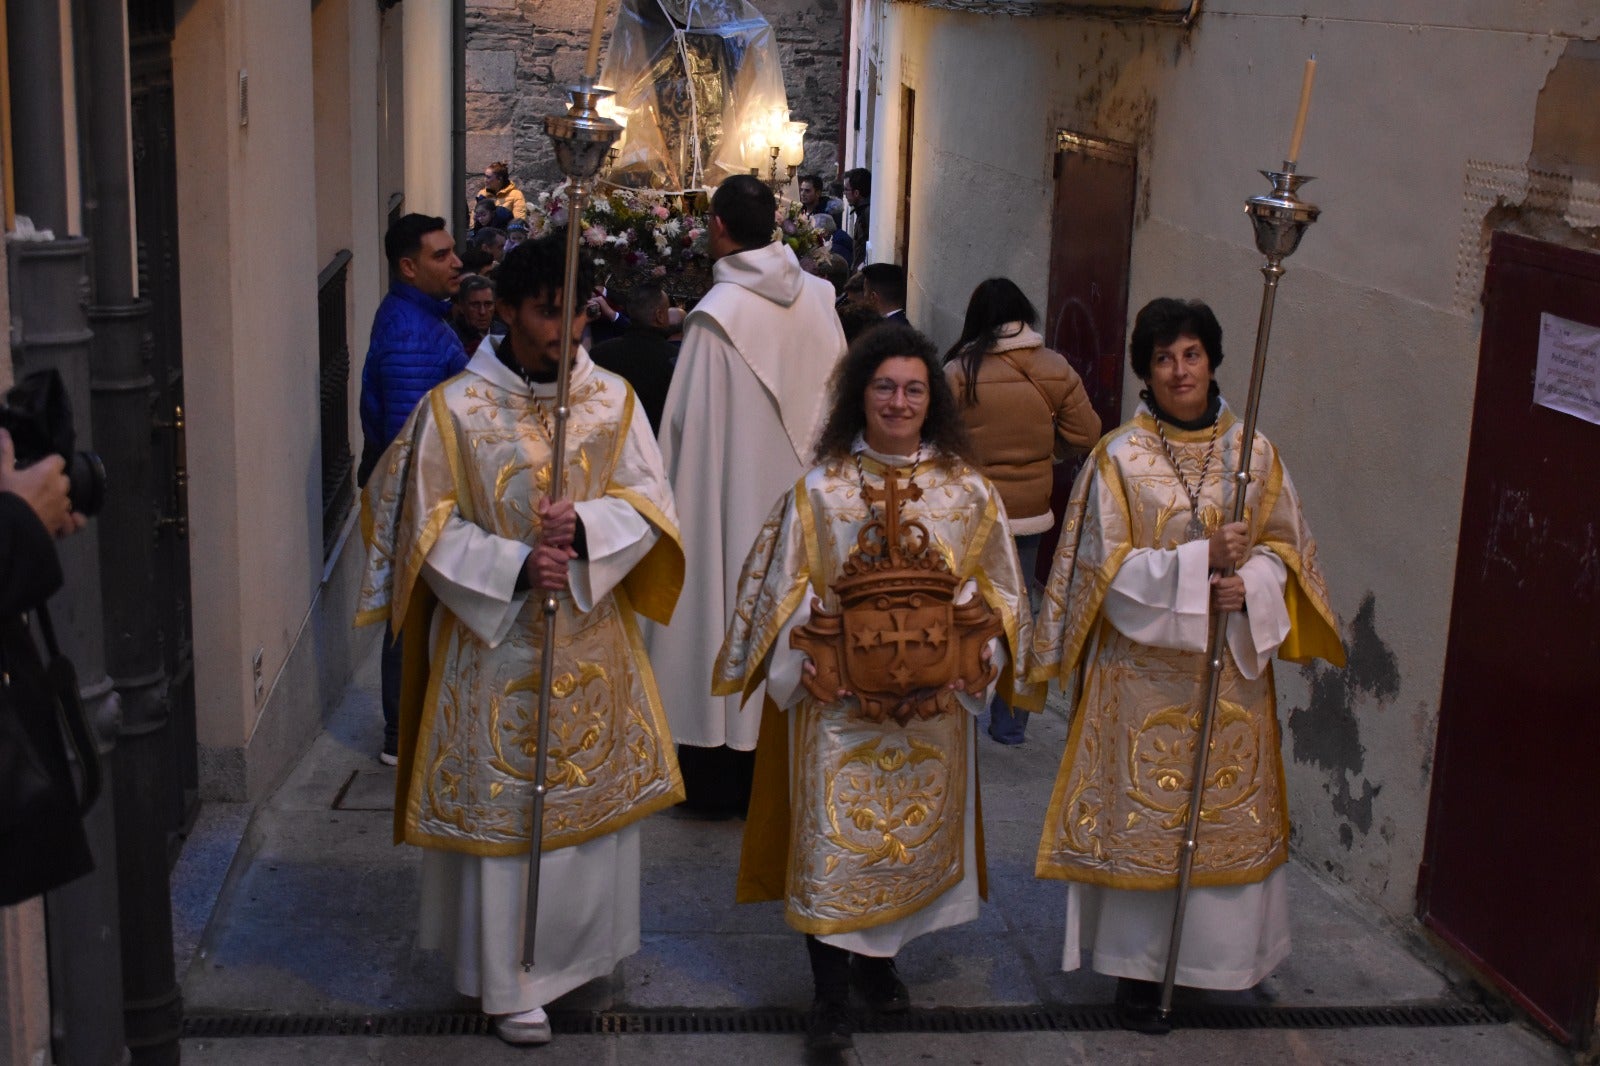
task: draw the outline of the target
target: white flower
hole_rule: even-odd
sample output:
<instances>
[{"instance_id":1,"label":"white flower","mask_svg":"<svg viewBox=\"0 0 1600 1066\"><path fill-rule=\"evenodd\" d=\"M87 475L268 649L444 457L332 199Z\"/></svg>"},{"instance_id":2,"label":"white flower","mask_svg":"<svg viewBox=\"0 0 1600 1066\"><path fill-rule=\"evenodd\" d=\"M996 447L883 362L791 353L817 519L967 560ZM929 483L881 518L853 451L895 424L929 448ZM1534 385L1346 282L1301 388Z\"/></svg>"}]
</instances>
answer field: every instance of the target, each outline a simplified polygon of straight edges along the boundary
<instances>
[{"instance_id":1,"label":"white flower","mask_svg":"<svg viewBox=\"0 0 1600 1066\"><path fill-rule=\"evenodd\" d=\"M681 220L677 218L672 218L662 223L659 229L668 239L678 237L682 228Z\"/></svg>"}]
</instances>

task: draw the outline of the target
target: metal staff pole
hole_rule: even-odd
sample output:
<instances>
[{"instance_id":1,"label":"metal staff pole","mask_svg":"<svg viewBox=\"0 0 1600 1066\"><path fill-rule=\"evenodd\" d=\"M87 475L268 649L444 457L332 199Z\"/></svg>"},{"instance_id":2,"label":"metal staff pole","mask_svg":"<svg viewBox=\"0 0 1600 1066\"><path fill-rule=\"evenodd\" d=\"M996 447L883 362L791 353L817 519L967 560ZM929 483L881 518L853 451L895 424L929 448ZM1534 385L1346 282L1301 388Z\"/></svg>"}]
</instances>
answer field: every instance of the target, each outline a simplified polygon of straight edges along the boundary
<instances>
[{"instance_id":1,"label":"metal staff pole","mask_svg":"<svg viewBox=\"0 0 1600 1066\"><path fill-rule=\"evenodd\" d=\"M613 91L595 86L591 77L567 88L570 104L567 113L544 118L545 131L552 141L560 168L568 180L567 238L562 310L563 316L552 451L549 499L560 499L563 493L566 432L569 410L570 375L574 343L573 329L574 309L578 306L577 277L581 215L592 183L623 131L619 124L598 114L597 104ZM544 618L537 706L537 747L534 757L534 785L531 805L529 870L522 955L523 970L532 970L534 961L542 846L542 827L546 793L546 778L558 600L555 591L546 591L542 603Z\"/></svg>"},{"instance_id":2,"label":"metal staff pole","mask_svg":"<svg viewBox=\"0 0 1600 1066\"><path fill-rule=\"evenodd\" d=\"M1264 287L1240 448L1239 468L1235 474L1231 523L1243 520L1255 433L1277 287L1284 270L1282 261L1295 251L1307 227L1318 218L1319 208L1296 198L1296 189L1311 178L1296 174L1294 162L1285 162L1281 171L1261 171L1273 185L1271 193L1249 198L1246 209L1253 224L1256 247L1267 259L1262 268ZM1189 894L1207 776L1212 732L1218 704L1226 631L1224 615L1213 606L1210 613L1205 697L1201 712L1187 816L1179 857L1178 886L1159 1007L1161 1020L1169 1020L1185 912ZM1223 576L1231 576L1235 569L1228 567Z\"/></svg>"}]
</instances>

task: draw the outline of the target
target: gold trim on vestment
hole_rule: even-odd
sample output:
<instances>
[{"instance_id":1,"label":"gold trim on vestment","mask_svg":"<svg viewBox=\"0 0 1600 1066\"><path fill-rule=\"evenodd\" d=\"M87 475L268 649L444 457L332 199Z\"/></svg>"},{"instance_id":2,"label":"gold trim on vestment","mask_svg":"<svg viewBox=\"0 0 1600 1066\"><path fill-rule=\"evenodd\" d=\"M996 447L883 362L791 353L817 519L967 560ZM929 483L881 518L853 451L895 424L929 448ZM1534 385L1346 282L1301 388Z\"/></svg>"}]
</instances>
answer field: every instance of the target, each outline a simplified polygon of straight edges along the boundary
<instances>
[{"instance_id":1,"label":"gold trim on vestment","mask_svg":"<svg viewBox=\"0 0 1600 1066\"><path fill-rule=\"evenodd\" d=\"M827 589L823 582L825 572L822 561L820 540L810 498L805 486L807 480L804 476L796 482L792 491L808 562L808 576L819 599L826 596Z\"/></svg>"},{"instance_id":2,"label":"gold trim on vestment","mask_svg":"<svg viewBox=\"0 0 1600 1066\"><path fill-rule=\"evenodd\" d=\"M625 452L630 392L612 376L596 375L591 387L575 390L568 430L569 497L579 502L611 495L631 505L659 532L655 543L622 584L584 613L562 595L555 629L557 676L551 680L553 729L546 752L537 750L538 650L547 628L537 602L524 598L505 637L491 647L430 595L420 566L454 514L505 541L536 542L539 523L532 504L549 485L550 428L533 398L472 373L433 390L380 477L388 518L374 517L362 616L416 614L405 620L400 759L395 817L398 841L482 856L527 855L534 760L548 765L544 849L575 846L610 833L683 799L683 787L656 682L644 652L627 585L638 582L653 610L669 617L682 583L682 553L665 479L648 451ZM398 546L408 562L396 571L388 562ZM436 645L428 652L430 622L437 618Z\"/></svg>"},{"instance_id":3,"label":"gold trim on vestment","mask_svg":"<svg viewBox=\"0 0 1600 1066\"><path fill-rule=\"evenodd\" d=\"M975 718L948 692L945 713L904 725L873 722L852 711L855 700L821 703L807 694L791 709L798 743L789 745L789 722L765 699L737 890L740 902L783 897L789 926L820 935L866 928L905 918L937 900L965 876L965 803L977 803L976 779L967 777L968 755L976 765ZM779 501L752 546L740 576L735 611L714 672L717 693L749 692L781 649L773 647L809 593L829 604L835 597L830 590L869 516L852 460L832 460L814 469ZM992 485L962 463L936 463L918 469L922 498L904 505L907 517L920 523L953 569L976 582L979 595L1009 619L1011 660L1024 662L1031 618L1017 609L1025 593L1011 538L994 536L1003 521ZM863 456L861 471L881 479L888 467ZM982 889L981 826L978 879Z\"/></svg>"},{"instance_id":4,"label":"gold trim on vestment","mask_svg":"<svg viewBox=\"0 0 1600 1066\"><path fill-rule=\"evenodd\" d=\"M667 625L670 621L684 584L686 567L679 530L663 511L641 494L625 487L608 488L606 495L626 502L659 531L660 537L646 554L623 579L620 587L626 590L637 611L661 625Z\"/></svg>"},{"instance_id":5,"label":"gold trim on vestment","mask_svg":"<svg viewBox=\"0 0 1600 1066\"><path fill-rule=\"evenodd\" d=\"M1166 431L1174 459L1163 450L1153 421L1143 413L1100 441L1073 489L1034 641L1033 677L1057 679L1065 692L1082 672L1062 764L1053 786L1036 859L1037 875L1121 889L1173 888L1192 779L1200 702L1206 687L1205 653L1143 646L1118 632L1102 614L1106 592L1133 548L1173 548L1192 508L1183 479L1206 469L1212 431ZM1289 823L1271 666L1257 679L1245 679L1226 648L1192 883L1205 887L1258 883L1287 859ZM1284 595L1292 629L1279 654L1311 651L1344 661L1311 538L1281 460L1265 437L1256 437L1245 517L1253 546L1272 550L1289 570ZM1228 519L1242 434L1236 419L1224 410L1216 432L1216 463L1200 482L1201 518L1208 533Z\"/></svg>"}]
</instances>

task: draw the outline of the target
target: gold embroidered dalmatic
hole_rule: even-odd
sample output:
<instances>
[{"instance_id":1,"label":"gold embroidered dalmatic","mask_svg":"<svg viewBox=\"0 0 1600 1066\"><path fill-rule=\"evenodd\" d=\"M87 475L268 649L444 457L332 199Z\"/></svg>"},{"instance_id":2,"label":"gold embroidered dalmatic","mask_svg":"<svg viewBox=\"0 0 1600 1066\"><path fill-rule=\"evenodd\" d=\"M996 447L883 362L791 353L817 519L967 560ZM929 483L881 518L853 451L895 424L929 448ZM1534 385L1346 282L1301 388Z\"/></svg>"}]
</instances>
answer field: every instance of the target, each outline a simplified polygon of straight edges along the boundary
<instances>
[{"instance_id":1,"label":"gold embroidered dalmatic","mask_svg":"<svg viewBox=\"0 0 1600 1066\"><path fill-rule=\"evenodd\" d=\"M396 841L493 857L528 851L544 620L539 594L529 594L505 638L492 648L436 601L420 576L423 562L448 521L457 517L506 539L536 544L540 526L534 508L551 484L553 399L515 391L473 372L469 370L432 390L386 453L363 494L363 519L370 555L357 623L387 621L406 638L396 819ZM673 502L657 456L645 456L630 438L630 420L641 417L626 381L581 359L574 369L566 443L564 496L577 502L611 496L624 500L655 527L661 536L618 588L581 614L566 594L558 597L543 849L570 846L611 832L683 798L683 788L651 668L640 643L634 608L665 624L683 581Z\"/></svg>"},{"instance_id":2,"label":"gold embroidered dalmatic","mask_svg":"<svg viewBox=\"0 0 1600 1066\"><path fill-rule=\"evenodd\" d=\"M1037 857L1036 875L1118 888L1173 888L1191 786L1197 732L1206 683L1206 654L1159 648L1132 641L1102 616L1103 598L1133 548L1175 548L1184 538L1192 507L1148 414L1142 412L1097 444L1075 485L1034 636L1032 678L1057 681L1069 693L1082 675L1067 746L1054 787ZM1192 883L1210 887L1260 881L1286 859L1289 827L1271 667L1254 680L1242 677L1226 647ZM1255 436L1245 513L1252 546L1266 546L1287 565L1286 602L1291 628L1277 655L1299 663L1318 656L1341 666L1345 658L1312 541L1295 491L1272 444ZM1243 427L1225 408L1217 430L1216 454L1198 497L1207 537L1231 516L1231 475L1237 468ZM1190 486L1199 477L1213 432L1166 429L1167 439Z\"/></svg>"},{"instance_id":3,"label":"gold embroidered dalmatic","mask_svg":"<svg viewBox=\"0 0 1600 1066\"><path fill-rule=\"evenodd\" d=\"M948 691L948 713L902 725L867 720L852 699L825 704L806 694L793 709L796 744L791 752L783 720L769 701L757 747L756 782L744 838L738 897L741 902L785 897L788 924L811 934L841 933L876 926L918 911L962 879L965 806L976 799L965 768L975 729L970 715ZM813 469L778 502L756 539L741 574L735 615L715 664L715 695L748 694L765 678L770 654L799 654L773 645L805 597L817 596L829 611L839 607L831 588L869 518L859 477L881 490L886 467L863 455L860 476L853 460L837 460ZM996 491L980 474L958 461L947 466L924 463L914 474L923 496L904 505L903 518L922 523L955 574L975 582L980 596L1001 615L1011 663L1024 663L1032 629L1021 574ZM1019 706L1041 707L1043 688L1022 682L1026 667L1003 672L1000 683Z\"/></svg>"}]
</instances>

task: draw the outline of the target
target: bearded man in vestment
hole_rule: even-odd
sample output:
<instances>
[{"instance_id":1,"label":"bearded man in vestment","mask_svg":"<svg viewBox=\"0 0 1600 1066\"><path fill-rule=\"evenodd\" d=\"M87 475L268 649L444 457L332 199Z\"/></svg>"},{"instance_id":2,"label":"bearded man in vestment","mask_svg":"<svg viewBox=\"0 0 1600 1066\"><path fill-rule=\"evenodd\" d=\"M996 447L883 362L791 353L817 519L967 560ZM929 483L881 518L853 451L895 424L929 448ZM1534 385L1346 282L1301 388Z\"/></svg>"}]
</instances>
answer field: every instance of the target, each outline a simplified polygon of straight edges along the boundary
<instances>
[{"instance_id":1,"label":"bearded man in vestment","mask_svg":"<svg viewBox=\"0 0 1600 1066\"><path fill-rule=\"evenodd\" d=\"M875 1011L906 1011L910 998L893 958L913 938L976 918L985 875L977 796L975 725L989 692L968 692L960 679L924 695L937 700L938 714L872 719L859 694L842 688L821 700L802 684L818 667L789 640L815 613L839 611L838 585L864 528L895 508L899 526L917 522L951 573L958 603L978 597L999 617L1001 636L987 643L984 660L1020 664L1031 637L1027 594L999 495L965 457L968 442L932 344L908 325L893 323L871 329L853 344L833 383L832 407L809 470L779 501L755 539L741 574L736 608L716 664L716 691L736 700L766 686L755 787L744 837L737 896L740 903L784 898L788 925L805 933L816 988L807 1046L817 1052L852 1046L848 1002L852 984ZM902 617L879 643L900 647L889 674L906 665L905 645L949 640ZM1042 703L1042 687L1018 688L1009 665L998 677L1001 688L1035 709ZM863 637L844 622L854 648Z\"/></svg>"},{"instance_id":2,"label":"bearded man in vestment","mask_svg":"<svg viewBox=\"0 0 1600 1066\"><path fill-rule=\"evenodd\" d=\"M754 540L775 499L805 471L825 406L828 377L846 348L829 282L804 272L792 250L774 238L775 196L765 184L745 174L724 180L712 197L709 235L714 285L687 317L680 354L661 418L659 439L674 493L682 503L683 539L688 555L684 595L672 627L647 626L645 637L652 661L672 667L661 671L663 700L681 758L691 807L705 814L744 814L762 703L742 711L738 697L712 697L712 664L731 619L739 575L737 564Z\"/></svg>"},{"instance_id":3,"label":"bearded man in vestment","mask_svg":"<svg viewBox=\"0 0 1600 1066\"><path fill-rule=\"evenodd\" d=\"M1262 980L1289 952L1286 873L1289 827L1271 664L1273 655L1302 664L1317 656L1342 667L1344 654L1298 496L1274 447L1261 435L1254 438L1244 522L1228 522L1243 427L1221 398L1212 374L1222 359L1221 327L1207 305L1160 298L1139 311L1130 343L1132 369L1148 386L1134 418L1100 440L1075 483L1034 637L1032 677L1076 694L1067 746L1051 797L1037 859L1037 876L1069 881L1063 970L1076 969L1087 951L1094 970L1119 977L1117 1011L1125 1027L1164 1033L1157 1000L1165 968L1207 671L1208 617L1214 603L1227 626L1217 711L1176 981L1183 986L1244 989Z\"/></svg>"},{"instance_id":4,"label":"bearded man in vestment","mask_svg":"<svg viewBox=\"0 0 1600 1066\"><path fill-rule=\"evenodd\" d=\"M674 504L648 422L624 379L594 366L580 347L572 364L562 499L549 499L562 316L581 321L583 307L563 308L564 242L559 234L514 248L496 272L497 312L510 325L507 337L486 337L462 373L430 391L380 462L362 497L369 561L358 622L385 622L405 635L405 658L395 824L396 841L423 847L421 946L443 948L453 956L457 990L480 999L502 1039L518 1045L550 1040L545 1003L605 974L639 946L639 819L682 799L681 777L634 612L667 622L683 578ZM521 966L535 758L546 758L548 789L543 819L536 965L526 973ZM558 592L548 753L538 751L539 662L546 633L541 592Z\"/></svg>"}]
</instances>

